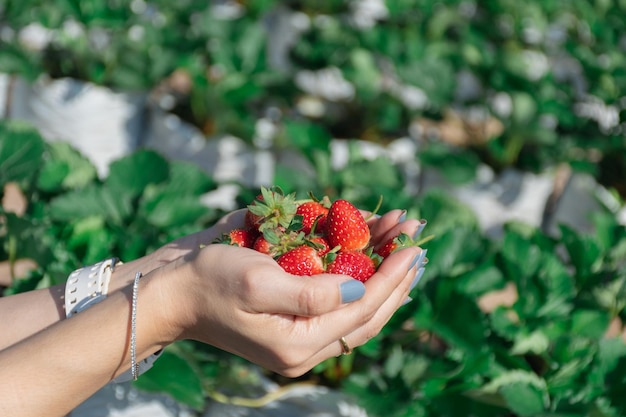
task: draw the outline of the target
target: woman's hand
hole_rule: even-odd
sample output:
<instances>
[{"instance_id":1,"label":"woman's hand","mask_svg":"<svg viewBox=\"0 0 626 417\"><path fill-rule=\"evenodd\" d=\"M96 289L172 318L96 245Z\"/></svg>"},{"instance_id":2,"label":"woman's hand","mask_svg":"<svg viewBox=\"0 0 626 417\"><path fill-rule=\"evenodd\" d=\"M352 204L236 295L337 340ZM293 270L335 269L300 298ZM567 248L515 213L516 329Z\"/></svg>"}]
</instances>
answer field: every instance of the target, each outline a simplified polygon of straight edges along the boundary
<instances>
[{"instance_id":1,"label":"woman's hand","mask_svg":"<svg viewBox=\"0 0 626 417\"><path fill-rule=\"evenodd\" d=\"M167 323L165 339L195 339L215 346L243 357L262 366L287 376L301 375L325 359L342 353L339 338L344 337L353 349L377 334L394 313L406 300L419 265L417 261L422 257L420 248L408 248L391 255L381 265L376 274L363 284L344 275L324 274L311 277L294 276L284 272L272 258L249 249L215 244L196 250L192 250L159 271L157 279L162 279L165 288L167 311L176 311L163 319ZM369 222L372 233L372 243L377 244L402 232L412 235L420 228L420 222L413 220L401 221L403 211L395 210L379 218L371 218ZM227 217L201 237L214 238L215 234L243 224L243 214L241 210ZM191 245L197 246L197 235Z\"/></svg>"}]
</instances>

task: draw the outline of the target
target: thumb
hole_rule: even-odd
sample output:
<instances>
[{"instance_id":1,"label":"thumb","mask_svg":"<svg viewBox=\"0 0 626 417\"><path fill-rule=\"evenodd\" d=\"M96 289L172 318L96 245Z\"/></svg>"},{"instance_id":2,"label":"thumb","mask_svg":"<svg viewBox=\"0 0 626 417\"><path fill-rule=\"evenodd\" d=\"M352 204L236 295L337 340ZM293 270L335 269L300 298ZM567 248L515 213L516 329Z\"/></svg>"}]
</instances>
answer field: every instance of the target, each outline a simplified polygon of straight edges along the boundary
<instances>
[{"instance_id":1,"label":"thumb","mask_svg":"<svg viewBox=\"0 0 626 417\"><path fill-rule=\"evenodd\" d=\"M322 274L311 276L297 276L286 273L276 274L275 280L263 280L266 285L258 290L265 293L263 310L276 313L310 317L320 315L337 309L346 304L362 298L365 293L365 284L346 275L332 274Z\"/></svg>"}]
</instances>

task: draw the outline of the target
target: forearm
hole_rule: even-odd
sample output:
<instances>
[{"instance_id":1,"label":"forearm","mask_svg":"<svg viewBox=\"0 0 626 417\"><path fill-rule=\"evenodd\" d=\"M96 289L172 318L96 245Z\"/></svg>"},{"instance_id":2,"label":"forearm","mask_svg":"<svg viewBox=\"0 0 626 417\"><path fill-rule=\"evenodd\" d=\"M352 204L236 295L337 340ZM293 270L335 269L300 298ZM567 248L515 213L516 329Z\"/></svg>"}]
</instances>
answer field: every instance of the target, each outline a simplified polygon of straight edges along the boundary
<instances>
[{"instance_id":1,"label":"forearm","mask_svg":"<svg viewBox=\"0 0 626 417\"><path fill-rule=\"evenodd\" d=\"M52 325L65 318L64 299L65 283L59 285L6 297L0 298L0 324L0 351ZM118 264L113 271L109 285L108 294L112 294L116 291L129 285L133 280L135 273L139 271L145 274L182 256L199 247L201 241L211 239L212 231L205 231L197 234L188 236L168 244L151 254L130 262Z\"/></svg>"},{"instance_id":2,"label":"forearm","mask_svg":"<svg viewBox=\"0 0 626 417\"><path fill-rule=\"evenodd\" d=\"M0 317L4 317L0 322L0 350L12 345L27 337L52 325L65 318L64 299L65 283L51 287L0 298ZM128 285L132 281L135 271L149 272L157 266L149 257L126 264L118 265L113 271L109 286L109 294Z\"/></svg>"},{"instance_id":3,"label":"forearm","mask_svg":"<svg viewBox=\"0 0 626 417\"><path fill-rule=\"evenodd\" d=\"M130 339L131 285L113 293L102 302L66 320L62 320L0 352L0 381L6 382L0 392L0 415L15 416L63 416L115 377L130 367L129 344ZM140 280L137 307L137 361L142 360L171 342L164 337L159 322L166 307L161 299L162 293L150 276Z\"/></svg>"}]
</instances>

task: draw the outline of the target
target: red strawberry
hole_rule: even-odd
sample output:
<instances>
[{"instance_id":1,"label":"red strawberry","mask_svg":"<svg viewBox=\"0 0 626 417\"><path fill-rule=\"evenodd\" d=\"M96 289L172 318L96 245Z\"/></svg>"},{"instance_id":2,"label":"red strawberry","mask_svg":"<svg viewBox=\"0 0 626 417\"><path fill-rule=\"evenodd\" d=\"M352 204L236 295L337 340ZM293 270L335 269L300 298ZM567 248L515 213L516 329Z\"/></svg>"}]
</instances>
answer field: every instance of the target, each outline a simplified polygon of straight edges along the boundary
<instances>
[{"instance_id":1,"label":"red strawberry","mask_svg":"<svg viewBox=\"0 0 626 417\"><path fill-rule=\"evenodd\" d=\"M257 251L264 254L270 255L272 250L272 244L271 244L267 241L263 235L259 235L261 236L258 236L254 243L252 248Z\"/></svg>"},{"instance_id":2,"label":"red strawberry","mask_svg":"<svg viewBox=\"0 0 626 417\"><path fill-rule=\"evenodd\" d=\"M326 255L331 249L331 248L327 241L324 237L320 236L318 236L311 239L310 239L308 244L316 249L318 254L322 256Z\"/></svg>"},{"instance_id":3,"label":"red strawberry","mask_svg":"<svg viewBox=\"0 0 626 417\"><path fill-rule=\"evenodd\" d=\"M362 215L356 207L346 200L339 199L333 202L329 210L326 220L326 231L327 239L331 247L340 246L342 251L360 250L365 248L368 244L370 240L370 230Z\"/></svg>"},{"instance_id":4,"label":"red strawberry","mask_svg":"<svg viewBox=\"0 0 626 417\"><path fill-rule=\"evenodd\" d=\"M376 248L374 252L383 258L385 258L395 251L404 248L412 246L419 246L430 240L434 237L432 235L417 241L413 239L405 233L400 233L400 234L388 240L380 246Z\"/></svg>"},{"instance_id":5,"label":"red strawberry","mask_svg":"<svg viewBox=\"0 0 626 417\"><path fill-rule=\"evenodd\" d=\"M283 230L281 226L275 229L267 229L254 242L253 248L259 252L269 255L275 258L305 243L305 238L303 233L289 230Z\"/></svg>"},{"instance_id":6,"label":"red strawberry","mask_svg":"<svg viewBox=\"0 0 626 417\"><path fill-rule=\"evenodd\" d=\"M222 235L217 241L220 243L249 248L252 248L255 241L257 239L258 233L254 230L239 228L235 228L229 232Z\"/></svg>"},{"instance_id":7,"label":"red strawberry","mask_svg":"<svg viewBox=\"0 0 626 417\"><path fill-rule=\"evenodd\" d=\"M347 275L351 276L353 278L363 282L367 281L376 271L376 265L374 260L364 252L356 251L349 251L345 252L338 252L333 259L328 265L326 272L331 273Z\"/></svg>"},{"instance_id":8,"label":"red strawberry","mask_svg":"<svg viewBox=\"0 0 626 417\"><path fill-rule=\"evenodd\" d=\"M407 235L402 233L388 240L381 246L376 249L375 252L382 257L385 258L399 248L406 247L411 242L411 238Z\"/></svg>"},{"instance_id":9,"label":"red strawberry","mask_svg":"<svg viewBox=\"0 0 626 417\"><path fill-rule=\"evenodd\" d=\"M291 250L280 256L277 260L278 264L287 272L295 275L308 276L324 273L324 265L323 260L317 253L316 249L306 245L303 245Z\"/></svg>"},{"instance_id":10,"label":"red strawberry","mask_svg":"<svg viewBox=\"0 0 626 417\"><path fill-rule=\"evenodd\" d=\"M246 211L244 220L245 222L245 227L248 228L253 229L257 229L258 231L258 223L261 218L261 216L255 214L250 210L248 205L248 210ZM260 194L256 196L256 197L252 204L254 205L258 202L263 202L263 196Z\"/></svg>"},{"instance_id":11,"label":"red strawberry","mask_svg":"<svg viewBox=\"0 0 626 417\"><path fill-rule=\"evenodd\" d=\"M296 215L300 215L303 216L302 223L302 231L306 234L310 233L317 219L317 223L315 230L323 232L327 214L329 209L321 203L317 201L307 201L300 204L296 211Z\"/></svg>"}]
</instances>

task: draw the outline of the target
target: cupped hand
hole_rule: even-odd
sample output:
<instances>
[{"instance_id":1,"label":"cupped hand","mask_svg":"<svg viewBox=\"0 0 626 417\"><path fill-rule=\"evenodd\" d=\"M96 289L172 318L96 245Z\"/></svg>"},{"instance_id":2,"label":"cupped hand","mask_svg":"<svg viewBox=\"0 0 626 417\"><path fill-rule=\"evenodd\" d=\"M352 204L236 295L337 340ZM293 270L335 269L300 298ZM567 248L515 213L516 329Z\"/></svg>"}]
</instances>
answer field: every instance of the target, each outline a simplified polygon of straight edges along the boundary
<instances>
[{"instance_id":1,"label":"cupped hand","mask_svg":"<svg viewBox=\"0 0 626 417\"><path fill-rule=\"evenodd\" d=\"M343 275L323 274L311 277L300 277L285 273L272 258L249 249L217 244L213 244L191 252L163 268L163 273L177 278L165 280L169 288L166 292L176 311L168 328L176 339L193 339L207 343L245 358L266 368L287 376L299 376L325 359L341 354L339 339L344 336L352 348L358 347L377 334L406 299L416 272L415 260L422 249L414 247L405 249L391 255L382 263L377 272L364 284ZM372 243L377 244L401 232L413 235L420 222L413 220L399 222L402 212L395 210L379 218L373 218L368 221L372 232ZM210 233L236 226L242 221L241 212L236 212L216 225ZM353 296L361 290L357 301L345 303L346 288L350 290Z\"/></svg>"}]
</instances>

